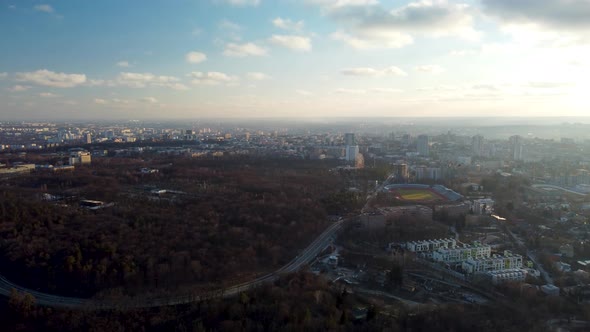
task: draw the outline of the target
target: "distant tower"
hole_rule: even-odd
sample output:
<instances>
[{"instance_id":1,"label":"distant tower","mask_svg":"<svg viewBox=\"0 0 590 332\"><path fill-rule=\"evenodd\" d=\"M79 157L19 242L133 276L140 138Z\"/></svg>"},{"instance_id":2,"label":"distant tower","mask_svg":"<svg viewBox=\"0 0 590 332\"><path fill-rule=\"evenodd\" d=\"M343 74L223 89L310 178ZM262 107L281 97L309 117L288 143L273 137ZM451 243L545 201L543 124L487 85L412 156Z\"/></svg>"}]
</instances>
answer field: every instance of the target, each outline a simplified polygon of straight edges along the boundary
<instances>
[{"instance_id":1,"label":"distant tower","mask_svg":"<svg viewBox=\"0 0 590 332\"><path fill-rule=\"evenodd\" d=\"M350 162L350 161L355 162L357 157L359 153L359 147L355 145L353 146L347 146L346 149L346 160Z\"/></svg>"},{"instance_id":2,"label":"distant tower","mask_svg":"<svg viewBox=\"0 0 590 332\"><path fill-rule=\"evenodd\" d=\"M484 145L484 137L480 135L477 135L472 138L472 149L473 155L477 156L481 156L483 155Z\"/></svg>"},{"instance_id":3,"label":"distant tower","mask_svg":"<svg viewBox=\"0 0 590 332\"><path fill-rule=\"evenodd\" d=\"M92 142L92 135L90 133L86 133L85 136L85 140L86 144L91 144Z\"/></svg>"},{"instance_id":4,"label":"distant tower","mask_svg":"<svg viewBox=\"0 0 590 332\"><path fill-rule=\"evenodd\" d=\"M520 135L516 135L509 138L511 155L512 159L518 161L523 160L524 148L523 139Z\"/></svg>"},{"instance_id":5,"label":"distant tower","mask_svg":"<svg viewBox=\"0 0 590 332\"><path fill-rule=\"evenodd\" d=\"M344 138L344 142L346 146L352 146L356 145L355 133L345 133Z\"/></svg>"},{"instance_id":6,"label":"distant tower","mask_svg":"<svg viewBox=\"0 0 590 332\"><path fill-rule=\"evenodd\" d=\"M407 182L407 181L409 177L408 165L406 164L396 164L392 165L392 169L393 168L392 172L395 178L396 183L397 182Z\"/></svg>"},{"instance_id":7,"label":"distant tower","mask_svg":"<svg viewBox=\"0 0 590 332\"><path fill-rule=\"evenodd\" d=\"M419 135L417 141L417 150L420 155L425 157L429 156L429 136L427 135Z\"/></svg>"}]
</instances>

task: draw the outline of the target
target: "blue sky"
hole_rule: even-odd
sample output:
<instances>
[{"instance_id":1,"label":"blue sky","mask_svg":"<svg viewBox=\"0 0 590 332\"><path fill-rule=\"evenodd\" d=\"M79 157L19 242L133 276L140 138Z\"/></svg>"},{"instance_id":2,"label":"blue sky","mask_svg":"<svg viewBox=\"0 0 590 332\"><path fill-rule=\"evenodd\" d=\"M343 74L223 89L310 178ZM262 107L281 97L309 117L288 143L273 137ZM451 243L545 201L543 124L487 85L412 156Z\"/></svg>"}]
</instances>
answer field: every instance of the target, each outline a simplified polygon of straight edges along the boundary
<instances>
[{"instance_id":1,"label":"blue sky","mask_svg":"<svg viewBox=\"0 0 590 332\"><path fill-rule=\"evenodd\" d=\"M524 116L587 115L589 104L585 97L590 66L590 2L586 0L490 0L467 1L435 0L397 1L359 0L234 0L134 1L109 0L93 1L52 1L0 0L0 119L90 119L244 117L452 116Z\"/></svg>"}]
</instances>

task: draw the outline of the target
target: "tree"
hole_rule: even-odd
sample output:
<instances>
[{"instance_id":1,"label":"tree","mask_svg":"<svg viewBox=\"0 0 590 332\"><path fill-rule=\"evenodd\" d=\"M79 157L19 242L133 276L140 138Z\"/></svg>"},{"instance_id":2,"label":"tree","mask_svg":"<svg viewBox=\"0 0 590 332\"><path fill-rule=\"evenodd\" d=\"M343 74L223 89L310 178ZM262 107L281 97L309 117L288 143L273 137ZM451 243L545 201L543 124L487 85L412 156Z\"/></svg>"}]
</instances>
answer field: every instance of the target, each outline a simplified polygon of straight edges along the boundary
<instances>
[{"instance_id":1,"label":"tree","mask_svg":"<svg viewBox=\"0 0 590 332\"><path fill-rule=\"evenodd\" d=\"M389 286L393 288L393 287L397 288L401 286L403 283L403 268L398 262L394 262L392 265L390 272L389 272L387 277L388 283Z\"/></svg>"},{"instance_id":2,"label":"tree","mask_svg":"<svg viewBox=\"0 0 590 332\"><path fill-rule=\"evenodd\" d=\"M19 314L26 318L30 316L33 312L35 305L36 300L34 296L29 293L20 294L17 290L13 288L10 295L9 300L9 304L12 309Z\"/></svg>"}]
</instances>

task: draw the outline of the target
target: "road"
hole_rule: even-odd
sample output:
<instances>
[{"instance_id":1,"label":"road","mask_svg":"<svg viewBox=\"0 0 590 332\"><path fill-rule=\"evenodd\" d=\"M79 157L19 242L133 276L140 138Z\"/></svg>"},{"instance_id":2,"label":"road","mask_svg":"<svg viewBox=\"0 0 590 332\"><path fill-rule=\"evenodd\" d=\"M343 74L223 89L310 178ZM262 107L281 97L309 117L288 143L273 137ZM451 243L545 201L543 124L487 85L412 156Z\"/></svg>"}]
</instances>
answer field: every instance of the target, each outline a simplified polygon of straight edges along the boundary
<instances>
[{"instance_id":1,"label":"road","mask_svg":"<svg viewBox=\"0 0 590 332\"><path fill-rule=\"evenodd\" d=\"M532 261L541 274L546 283L549 284L553 285L554 284L554 280L552 278L539 262L535 253L527 249L526 253L528 258Z\"/></svg>"},{"instance_id":2,"label":"road","mask_svg":"<svg viewBox=\"0 0 590 332\"><path fill-rule=\"evenodd\" d=\"M580 196L587 196L587 194L582 193L574 191L571 190L563 187L553 185L543 184L533 184L532 187L535 188L547 188L560 190L569 193L574 194Z\"/></svg>"},{"instance_id":3,"label":"road","mask_svg":"<svg viewBox=\"0 0 590 332\"><path fill-rule=\"evenodd\" d=\"M342 226L346 220L343 219L336 222L331 225L294 259L286 265L274 272L247 282L232 286L224 289L220 289L203 294L187 294L179 296L164 297L149 299L132 299L121 301L115 303L104 300L66 297L39 292L15 284L0 275L0 295L10 296L12 290L14 289L22 293L28 293L34 296L37 304L44 306L68 308L105 309L132 309L156 307L191 303L213 298L228 298L276 280L282 275L298 271L313 260L322 250L328 246L333 239L336 233Z\"/></svg>"},{"instance_id":4,"label":"road","mask_svg":"<svg viewBox=\"0 0 590 332\"><path fill-rule=\"evenodd\" d=\"M547 271L543 267L539 262L535 253L531 251L527 248L525 243L511 231L507 225L505 225L505 229L509 234L512 239L516 242L518 246L526 250L526 255L534 264L537 269L541 274L543 278L547 284L553 284L554 281Z\"/></svg>"}]
</instances>

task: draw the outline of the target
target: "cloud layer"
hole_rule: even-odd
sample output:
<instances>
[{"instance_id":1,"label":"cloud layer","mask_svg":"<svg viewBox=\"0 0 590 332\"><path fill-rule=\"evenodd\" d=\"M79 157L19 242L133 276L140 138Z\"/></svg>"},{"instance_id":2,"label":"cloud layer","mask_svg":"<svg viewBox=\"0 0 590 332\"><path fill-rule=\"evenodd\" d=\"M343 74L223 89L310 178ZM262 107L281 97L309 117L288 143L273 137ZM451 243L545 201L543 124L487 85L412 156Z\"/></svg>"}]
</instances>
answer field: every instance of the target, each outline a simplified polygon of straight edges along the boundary
<instances>
[{"instance_id":1,"label":"cloud layer","mask_svg":"<svg viewBox=\"0 0 590 332\"><path fill-rule=\"evenodd\" d=\"M87 81L86 74L75 74L59 73L47 70L48 69L43 69L32 72L21 72L16 74L16 78L18 81L31 83L44 86L60 88L70 88L82 85Z\"/></svg>"}]
</instances>

